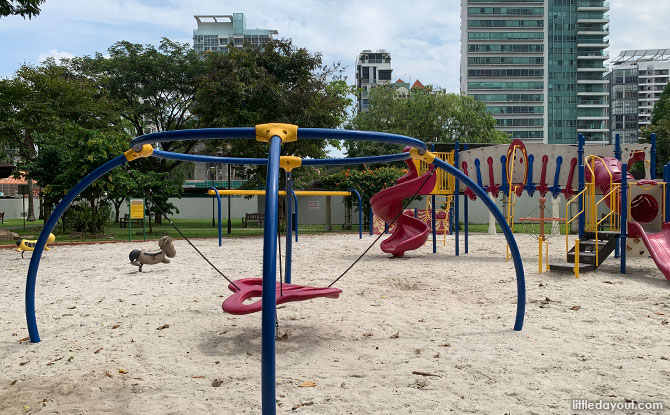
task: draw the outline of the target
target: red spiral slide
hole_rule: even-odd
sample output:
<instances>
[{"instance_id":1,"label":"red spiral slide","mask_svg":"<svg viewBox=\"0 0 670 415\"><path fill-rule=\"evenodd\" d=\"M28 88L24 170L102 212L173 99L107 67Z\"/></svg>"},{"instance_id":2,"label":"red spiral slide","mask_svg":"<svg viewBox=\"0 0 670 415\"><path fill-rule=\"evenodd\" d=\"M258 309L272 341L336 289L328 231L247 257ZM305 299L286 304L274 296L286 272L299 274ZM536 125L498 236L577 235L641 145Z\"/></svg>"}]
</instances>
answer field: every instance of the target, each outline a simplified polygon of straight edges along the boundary
<instances>
[{"instance_id":1,"label":"red spiral slide","mask_svg":"<svg viewBox=\"0 0 670 415\"><path fill-rule=\"evenodd\" d=\"M416 218L402 214L402 203L404 199L414 196L415 194L422 195L430 194L436 184L436 174L433 174L434 167L419 177L414 163L410 160L406 160L409 170L406 175L396 180L396 185L381 191L373 196L370 200L371 206L375 215L390 223L399 215L395 223L396 226L391 236L381 243L382 251L392 254L396 257L402 257L406 251L413 250L423 246L427 239L431 228L420 220Z\"/></svg>"}]
</instances>

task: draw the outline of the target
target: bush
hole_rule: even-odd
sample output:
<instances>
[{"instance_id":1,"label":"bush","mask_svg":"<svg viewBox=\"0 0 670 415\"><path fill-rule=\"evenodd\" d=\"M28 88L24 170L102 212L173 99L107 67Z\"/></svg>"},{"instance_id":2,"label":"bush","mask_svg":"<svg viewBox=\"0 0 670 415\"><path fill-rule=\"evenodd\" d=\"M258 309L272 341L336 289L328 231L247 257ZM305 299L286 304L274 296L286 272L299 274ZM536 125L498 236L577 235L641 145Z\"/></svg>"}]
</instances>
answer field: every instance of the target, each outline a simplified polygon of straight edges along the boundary
<instances>
[{"instance_id":1,"label":"bush","mask_svg":"<svg viewBox=\"0 0 670 415\"><path fill-rule=\"evenodd\" d=\"M105 224L111 219L112 213L112 208L110 204L106 202L102 202L97 205L95 216L92 213L90 205L86 202L80 202L71 206L65 213L64 217L66 228L79 232L85 232L93 230L93 233L103 233Z\"/></svg>"}]
</instances>

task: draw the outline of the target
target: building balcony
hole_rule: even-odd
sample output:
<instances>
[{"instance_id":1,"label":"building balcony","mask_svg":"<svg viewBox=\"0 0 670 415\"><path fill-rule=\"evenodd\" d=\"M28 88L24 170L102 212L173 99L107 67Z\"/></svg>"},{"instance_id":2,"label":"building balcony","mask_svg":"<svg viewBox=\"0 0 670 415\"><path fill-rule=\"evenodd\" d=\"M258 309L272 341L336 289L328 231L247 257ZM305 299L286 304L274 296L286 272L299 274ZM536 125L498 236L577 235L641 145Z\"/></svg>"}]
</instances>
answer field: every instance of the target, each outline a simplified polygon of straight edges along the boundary
<instances>
[{"instance_id":1,"label":"building balcony","mask_svg":"<svg viewBox=\"0 0 670 415\"><path fill-rule=\"evenodd\" d=\"M579 55L578 53L577 59L580 60L600 60L604 61L609 59L609 54L599 54Z\"/></svg>"},{"instance_id":2,"label":"building balcony","mask_svg":"<svg viewBox=\"0 0 670 415\"><path fill-rule=\"evenodd\" d=\"M609 4L606 6L601 7L597 6L578 6L577 9L578 12L589 12L593 11L598 12L606 12L610 10Z\"/></svg>"},{"instance_id":3,"label":"building balcony","mask_svg":"<svg viewBox=\"0 0 670 415\"><path fill-rule=\"evenodd\" d=\"M604 41L603 43L577 43L577 48L595 48L604 49L609 47L609 42Z\"/></svg>"},{"instance_id":4,"label":"building balcony","mask_svg":"<svg viewBox=\"0 0 670 415\"><path fill-rule=\"evenodd\" d=\"M608 71L608 69L603 67L604 68L592 68L582 67L578 67L577 70L577 72L599 72L603 73Z\"/></svg>"},{"instance_id":5,"label":"building balcony","mask_svg":"<svg viewBox=\"0 0 670 415\"><path fill-rule=\"evenodd\" d=\"M363 84L376 84L377 82L377 80L371 79L362 79L361 82Z\"/></svg>"},{"instance_id":6,"label":"building balcony","mask_svg":"<svg viewBox=\"0 0 670 415\"><path fill-rule=\"evenodd\" d=\"M578 114L577 119L577 120L590 121L598 121L609 120L609 117L605 115L601 116L579 116Z\"/></svg>"},{"instance_id":7,"label":"building balcony","mask_svg":"<svg viewBox=\"0 0 670 415\"><path fill-rule=\"evenodd\" d=\"M577 104L577 108L579 109L582 108L586 109L591 108L609 108L609 104Z\"/></svg>"},{"instance_id":8,"label":"building balcony","mask_svg":"<svg viewBox=\"0 0 670 415\"><path fill-rule=\"evenodd\" d=\"M589 79L578 79L577 82L579 84L591 84L593 85L598 84L609 84L609 81L604 79L593 80Z\"/></svg>"},{"instance_id":9,"label":"building balcony","mask_svg":"<svg viewBox=\"0 0 670 415\"><path fill-rule=\"evenodd\" d=\"M609 94L609 92L607 91L589 92L583 91L585 92L577 92L577 96L608 96Z\"/></svg>"},{"instance_id":10,"label":"building balcony","mask_svg":"<svg viewBox=\"0 0 670 415\"><path fill-rule=\"evenodd\" d=\"M579 129L578 127L577 132L580 133L605 133L609 132L609 130L605 128L591 129Z\"/></svg>"},{"instance_id":11,"label":"building balcony","mask_svg":"<svg viewBox=\"0 0 670 415\"><path fill-rule=\"evenodd\" d=\"M608 29L606 30L597 31L587 30L580 30L578 29L577 33L578 37L580 35L589 35L604 36L608 36L610 33Z\"/></svg>"}]
</instances>

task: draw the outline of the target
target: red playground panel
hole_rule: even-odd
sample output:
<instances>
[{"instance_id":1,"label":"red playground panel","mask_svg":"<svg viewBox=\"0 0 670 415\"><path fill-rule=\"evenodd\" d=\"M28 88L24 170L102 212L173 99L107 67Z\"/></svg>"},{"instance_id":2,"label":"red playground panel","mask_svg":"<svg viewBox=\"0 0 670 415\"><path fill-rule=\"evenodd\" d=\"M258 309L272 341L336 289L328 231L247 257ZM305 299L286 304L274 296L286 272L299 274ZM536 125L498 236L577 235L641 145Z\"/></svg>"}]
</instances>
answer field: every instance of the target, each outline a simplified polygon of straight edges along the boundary
<instances>
[{"instance_id":1,"label":"red playground panel","mask_svg":"<svg viewBox=\"0 0 670 415\"><path fill-rule=\"evenodd\" d=\"M248 278L235 281L229 284L228 288L234 293L223 302L222 307L223 311L230 314L241 315L261 311L262 307L262 278ZM276 303L277 305L289 302L302 301L320 297L324 297L336 299L343 290L336 288L323 288L291 284L276 282ZM260 298L252 303L245 304L244 302L250 298Z\"/></svg>"}]
</instances>

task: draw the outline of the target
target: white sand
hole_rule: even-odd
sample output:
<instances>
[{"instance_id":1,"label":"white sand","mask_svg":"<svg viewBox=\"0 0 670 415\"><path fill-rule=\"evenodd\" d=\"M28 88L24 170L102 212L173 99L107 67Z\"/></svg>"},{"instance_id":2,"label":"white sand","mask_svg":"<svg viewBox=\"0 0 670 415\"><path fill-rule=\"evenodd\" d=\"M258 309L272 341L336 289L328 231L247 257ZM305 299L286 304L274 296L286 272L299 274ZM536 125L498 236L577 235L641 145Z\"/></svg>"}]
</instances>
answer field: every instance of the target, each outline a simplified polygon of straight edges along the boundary
<instances>
[{"instance_id":1,"label":"white sand","mask_svg":"<svg viewBox=\"0 0 670 415\"><path fill-rule=\"evenodd\" d=\"M434 256L428 246L401 259L390 259L376 247L336 285L344 291L339 300L319 299L284 306L278 310L281 332L289 337L277 343L277 392L281 413L326 414L507 414L571 414L570 398L661 401L670 406L670 285L648 258L629 259L629 275L618 275L618 262L611 258L597 272L585 274L578 280L567 274L537 273L536 241L526 235L517 235L525 263L528 301L524 331L513 332L516 292L514 266L504 260L505 244L503 236L470 235L470 254L453 257L453 236ZM0 410L2 414L44 413L51 414L107 413L124 414L260 413L260 313L244 316L225 315L220 304L229 293L226 282L182 240L178 240L176 257L170 265L145 266L143 274L128 263L128 251L137 247L153 250L157 242L55 247L44 254L38 277L36 303L41 343L18 342L27 335L24 313L25 280L28 262L10 249L1 249L2 283ZM325 287L372 242L370 236L333 235L329 236L301 236L294 250L293 282ZM214 238L194 241L224 273L236 279L261 276L262 238L226 239L221 249ZM565 241L552 238L552 258L562 258ZM316 387L298 387L304 381L315 381ZM658 411L625 411L616 413L667 413ZM438 375L424 377L413 370ZM211 385L216 379L223 381L218 388Z\"/></svg>"}]
</instances>

